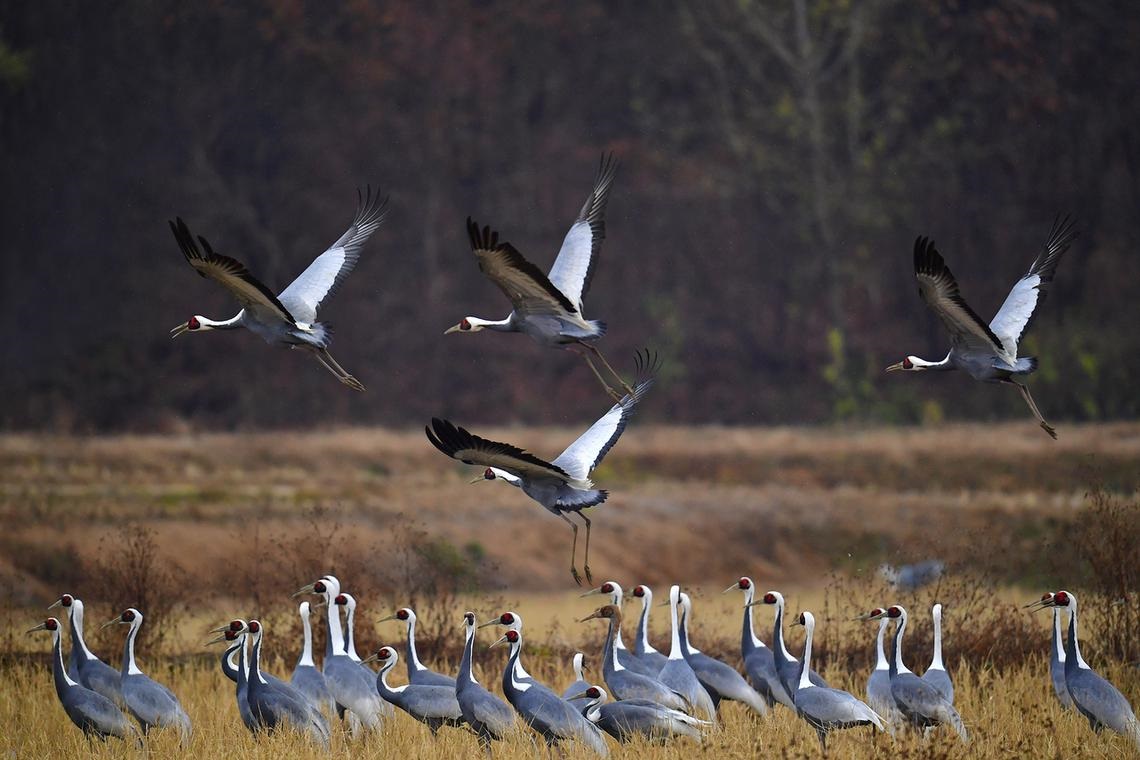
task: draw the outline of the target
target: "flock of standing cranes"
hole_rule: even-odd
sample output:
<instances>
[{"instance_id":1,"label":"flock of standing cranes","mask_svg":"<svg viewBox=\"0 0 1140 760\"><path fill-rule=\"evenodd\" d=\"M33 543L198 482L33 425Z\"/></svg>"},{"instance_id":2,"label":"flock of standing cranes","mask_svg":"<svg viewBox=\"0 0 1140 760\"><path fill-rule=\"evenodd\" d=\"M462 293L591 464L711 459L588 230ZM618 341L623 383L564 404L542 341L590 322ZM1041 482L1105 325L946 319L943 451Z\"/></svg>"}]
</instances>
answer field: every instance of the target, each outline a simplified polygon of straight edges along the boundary
<instances>
[{"instance_id":1,"label":"flock of standing cranes","mask_svg":"<svg viewBox=\"0 0 1140 760\"><path fill-rule=\"evenodd\" d=\"M868 726L874 731L922 730L926 737L939 726L947 726L968 744L969 733L954 705L954 684L942 660L941 604L933 605L934 653L928 669L919 677L906 666L902 647L909 614L901 604L875 608L856 619L879 622L875 643L876 663L866 682L865 699L831 686L812 669L812 644L817 621L810 611L802 611L792 623L806 628L802 658L790 654L784 641L785 601L777 590L757 597L753 580L743 576L724 592L741 591L744 598L740 658L746 678L734 666L701 653L689 636L693 601L677 584L669 588L670 650L666 657L650 645L647 632L654 597L649 586L636 585L633 595L643 602L633 651L622 642L622 587L612 580L582 595L608 595L608 602L580 621L605 620L608 630L600 655L604 686L585 680L581 651L571 661L576 680L560 694L530 675L523 664L523 620L512 610L479 624L473 611L463 613L464 646L457 677L434 671L422 662L416 647L414 610L405 607L380 620L404 623L407 684L392 686L387 679L401 658L394 647L384 645L362 660L354 644L355 597L343 591L339 578L327 574L293 595L316 594L325 617L325 649L321 668L314 659L310 601L299 604L303 633L300 657L288 682L261 669L261 653L267 630L261 621L237 619L210 631L221 634L208 643L226 643L220 668L233 683L240 722L251 732L293 731L328 749L332 718L339 715L353 739L379 729L398 709L426 725L433 735L446 726L471 731L489 754L494 743L517 735L520 720L552 748L571 741L607 757L606 733L622 744L639 737L661 742L684 737L700 742L707 731L717 731L722 703L736 700L762 720L782 705L815 729L823 751L830 731ZM129 625L119 672L94 656L83 639L83 602L66 593L54 605L68 610L72 645L68 664L63 663L61 622L53 616L29 631L48 630L53 636L52 666L57 694L69 718L89 737L141 740L154 728L175 728L185 748L191 737L191 720L172 691L146 676L135 659L134 644L144 619L141 612L131 607L104 625ZM1140 750L1140 726L1128 702L1114 686L1093 671L1079 652L1076 596L1062 589L1026 606L1055 610L1050 678L1062 708L1078 710L1098 733L1106 727L1131 738ZM478 628L499 625L506 632L490 646L508 645L509 653L502 675L503 700L478 683L472 669ZM756 635L752 609L761 605L774 607L771 648ZM1062 648L1062 611L1069 612L1068 633ZM142 733L125 717L127 712L137 721ZM378 674L367 666L379 662Z\"/></svg>"}]
</instances>

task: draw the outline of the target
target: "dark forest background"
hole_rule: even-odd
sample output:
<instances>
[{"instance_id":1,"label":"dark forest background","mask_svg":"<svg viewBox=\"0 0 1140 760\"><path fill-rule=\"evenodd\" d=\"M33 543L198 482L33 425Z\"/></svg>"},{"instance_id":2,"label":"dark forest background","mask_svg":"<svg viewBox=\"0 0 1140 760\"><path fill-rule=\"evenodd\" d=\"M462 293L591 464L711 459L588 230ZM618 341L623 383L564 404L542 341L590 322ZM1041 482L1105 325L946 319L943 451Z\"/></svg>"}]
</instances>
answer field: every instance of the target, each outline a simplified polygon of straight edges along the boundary
<instances>
[{"instance_id":1,"label":"dark forest background","mask_svg":"<svg viewBox=\"0 0 1140 760\"><path fill-rule=\"evenodd\" d=\"M615 151L622 163L608 209L608 235L585 313L611 325L599 347L627 368L637 347L651 345L666 358L665 375L646 416L657 421L763 423L1029 417L1016 393L956 376L884 376L882 368L910 353L939 360L948 341L917 295L910 262L914 237L933 236L977 311L989 317L1032 260L1057 213L1076 214L1083 234L1067 255L1023 350L1043 360L1031 387L1052 421L1137 417L1140 398L1132 383L1140 366L1137 238L1140 231L1140 8L1133 2L897 0L711 0L691 3L529 2L195 2L35 3L0 0L0 324L0 428L69 431L273 427L349 423L421 424L432 414L473 422L566 423L595 415L610 402L572 354L541 349L522 336L441 334L465 315L505 317L506 301L477 271L464 233L467 214L492 225L545 270L588 191L602 151ZM275 288L283 287L346 228L366 182L391 195L391 213L322 317L337 328L333 354L370 388L364 396L347 391L307 356L271 348L245 332L168 338L168 330L195 313L225 319L237 311L225 293L187 268L166 225L176 214Z\"/></svg>"}]
</instances>

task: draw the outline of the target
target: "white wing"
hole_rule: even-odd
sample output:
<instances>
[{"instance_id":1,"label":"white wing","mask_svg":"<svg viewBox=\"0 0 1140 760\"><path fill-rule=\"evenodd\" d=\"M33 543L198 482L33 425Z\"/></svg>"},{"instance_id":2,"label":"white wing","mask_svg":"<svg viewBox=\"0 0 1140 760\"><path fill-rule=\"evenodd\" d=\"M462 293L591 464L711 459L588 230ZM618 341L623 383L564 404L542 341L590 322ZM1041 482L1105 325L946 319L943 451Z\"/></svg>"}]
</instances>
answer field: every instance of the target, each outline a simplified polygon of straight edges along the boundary
<instances>
[{"instance_id":1,"label":"white wing","mask_svg":"<svg viewBox=\"0 0 1140 760\"><path fill-rule=\"evenodd\" d=\"M951 336L953 346L960 352L978 352L1001 356L1012 364L1016 356L1005 357L1003 345L990 328L962 298L956 280L931 240L920 236L915 242L914 253L914 267L920 295L943 323Z\"/></svg>"},{"instance_id":2,"label":"white wing","mask_svg":"<svg viewBox=\"0 0 1140 760\"><path fill-rule=\"evenodd\" d=\"M589 288L599 252L605 236L604 213L618 164L611 154L602 157L592 190L574 223L566 235L559 253L550 271L549 280L581 313L584 297Z\"/></svg>"},{"instance_id":3,"label":"white wing","mask_svg":"<svg viewBox=\"0 0 1140 760\"><path fill-rule=\"evenodd\" d=\"M316 321L317 312L321 305L335 290L357 263L360 250L371 235L385 219L387 200L373 195L369 186L366 196L359 196L358 208L354 219L347 231L322 254L277 297L298 321L311 324Z\"/></svg>"},{"instance_id":4,"label":"white wing","mask_svg":"<svg viewBox=\"0 0 1140 760\"><path fill-rule=\"evenodd\" d=\"M1055 220L1042 251L1029 269L1028 273L1015 284L990 324L990 328L999 339L1010 356L1016 357L1020 338L1027 328L1037 307L1043 299L1047 289L1052 280L1061 255L1068 249L1076 234L1074 222L1068 216Z\"/></svg>"},{"instance_id":5,"label":"white wing","mask_svg":"<svg viewBox=\"0 0 1140 760\"><path fill-rule=\"evenodd\" d=\"M650 368L634 387L632 394L627 394L556 458L551 463L566 472L573 480L587 481L592 470L599 464L621 435L637 404L653 384L655 379Z\"/></svg>"}]
</instances>

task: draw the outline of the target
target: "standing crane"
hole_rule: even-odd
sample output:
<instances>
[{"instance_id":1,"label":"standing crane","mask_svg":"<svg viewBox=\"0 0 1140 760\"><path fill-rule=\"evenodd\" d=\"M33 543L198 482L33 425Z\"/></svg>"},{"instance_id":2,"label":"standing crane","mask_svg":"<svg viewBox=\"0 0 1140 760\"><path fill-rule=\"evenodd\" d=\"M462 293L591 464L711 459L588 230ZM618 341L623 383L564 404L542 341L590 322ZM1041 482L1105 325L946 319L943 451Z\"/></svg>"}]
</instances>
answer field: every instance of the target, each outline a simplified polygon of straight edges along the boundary
<instances>
[{"instance_id":1,"label":"standing crane","mask_svg":"<svg viewBox=\"0 0 1140 760\"><path fill-rule=\"evenodd\" d=\"M83 686L105 696L121 708L126 706L122 691L120 672L106 664L90 651L83 636L84 606L81 600L69 594L65 593L47 609L63 606L68 612L70 632L72 645L69 656L68 673L71 679Z\"/></svg>"},{"instance_id":2,"label":"standing crane","mask_svg":"<svg viewBox=\"0 0 1140 760\"><path fill-rule=\"evenodd\" d=\"M102 740L112 736L126 740L132 737L138 738L137 732L112 700L101 694L81 685L70 676L64 667L61 646L61 632L59 620L53 617L27 631L28 635L44 629L52 634L52 672L57 695L68 717L89 738L95 736Z\"/></svg>"},{"instance_id":3,"label":"standing crane","mask_svg":"<svg viewBox=\"0 0 1140 760\"><path fill-rule=\"evenodd\" d=\"M591 522L582 510L604 503L609 492L595 488L589 476L621 436L637 404L653 384L656 361L646 352L645 358L638 356L638 381L630 394L626 395L555 459L548 462L518 447L478 437L446 420L435 418L425 432L430 442L444 454L467 464L485 466L483 476L471 482L502 480L518 488L568 524L573 530L571 573L577 585L582 583L576 565L576 546L578 527L566 514L577 514L586 526L584 569L588 581L593 582L588 560Z\"/></svg>"},{"instance_id":4,"label":"standing crane","mask_svg":"<svg viewBox=\"0 0 1140 760\"><path fill-rule=\"evenodd\" d=\"M866 686L867 701L871 708L884 719L889 733L894 737L894 725L899 722L898 712L891 689L890 665L884 651L884 638L891 619L884 615L884 609L877 607L865 614L859 616L854 620L879 620L879 625L876 640L876 664L869 677Z\"/></svg>"},{"instance_id":5,"label":"standing crane","mask_svg":"<svg viewBox=\"0 0 1140 760\"><path fill-rule=\"evenodd\" d=\"M800 663L787 649L783 633L783 622L785 606L784 596L778 591L769 591L759 600L751 602L752 606L760 604L772 605L776 607L773 632L773 654L775 667L779 677L780 682L794 701L800 670ZM816 687L829 688L829 684L817 673L813 671L809 674Z\"/></svg>"},{"instance_id":6,"label":"standing crane","mask_svg":"<svg viewBox=\"0 0 1140 760\"><path fill-rule=\"evenodd\" d=\"M455 687L443 685L411 684L392 687L387 682L387 675L395 666L398 660L398 655L395 649L389 646L383 646L364 662L379 661L381 670L377 676L377 690L384 699L428 726L434 737L442 726L460 726L464 722L461 708L457 701Z\"/></svg>"},{"instance_id":7,"label":"standing crane","mask_svg":"<svg viewBox=\"0 0 1140 760\"><path fill-rule=\"evenodd\" d=\"M1098 734L1106 727L1129 738L1140 750L1140 725L1129 703L1116 687L1094 671L1082 657L1078 637L1078 599L1070 592L1062 590L1054 593L1051 599L1041 601L1039 605L1066 609L1069 613L1068 636L1065 646L1065 676L1068 692L1076 709L1088 719L1091 728Z\"/></svg>"},{"instance_id":8,"label":"standing crane","mask_svg":"<svg viewBox=\"0 0 1140 760\"><path fill-rule=\"evenodd\" d=\"M607 703L608 695L601 686L589 686L571 697L572 701L586 700L581 712L586 718L619 741L625 743L639 737L654 741L662 741L680 736L686 736L701 744L702 738L699 727L710 724L679 711L665 707L653 701L642 699L623 700Z\"/></svg>"},{"instance_id":9,"label":"standing crane","mask_svg":"<svg viewBox=\"0 0 1140 760\"><path fill-rule=\"evenodd\" d=\"M944 698L953 705L954 701L954 689L952 681L945 668L942 658L942 604L937 603L932 607L933 629L933 654L931 663L922 676L923 680L933 685Z\"/></svg>"},{"instance_id":10,"label":"standing crane","mask_svg":"<svg viewBox=\"0 0 1140 760\"><path fill-rule=\"evenodd\" d=\"M879 619L886 617L894 621L896 626L889 672L892 695L901 720L917 728L926 728L944 724L951 726L958 734L962 741L968 743L969 739L967 731L957 711L938 691L933 685L919 678L904 665L902 650L902 643L907 621L907 611L899 605L894 605L868 619Z\"/></svg>"},{"instance_id":11,"label":"standing crane","mask_svg":"<svg viewBox=\"0 0 1140 760\"><path fill-rule=\"evenodd\" d=\"M742 576L722 593L740 590L744 595L744 605L741 640L741 652L744 668L753 686L764 698L769 708L779 703L790 709L795 709L794 700L784 687L777 672L773 653L754 632L752 607L755 595L755 585L749 577Z\"/></svg>"},{"instance_id":12,"label":"standing crane","mask_svg":"<svg viewBox=\"0 0 1140 760\"><path fill-rule=\"evenodd\" d=\"M525 333L542 346L569 349L582 357L608 393L617 399L621 396L602 375L591 359L592 354L624 387L626 393L633 393L593 343L606 333L605 322L584 319L583 300L589 288L605 234L604 214L617 166L612 156L603 155L593 188L574 223L568 232L548 276L526 258L509 242L499 242L499 235L486 226L482 228L468 216L467 223L468 234L480 271L500 289L511 303L512 311L504 320L490 320L468 316L445 331L445 335L455 332L472 333L487 329L494 331Z\"/></svg>"},{"instance_id":13,"label":"standing crane","mask_svg":"<svg viewBox=\"0 0 1140 760\"><path fill-rule=\"evenodd\" d=\"M475 679L472 669L474 644L478 627L474 613L469 611L464 614L465 643L455 689L455 695L464 720L478 736L481 747L489 753L492 741L501 740L514 728L515 718L511 707L501 699L490 692Z\"/></svg>"},{"instance_id":14,"label":"standing crane","mask_svg":"<svg viewBox=\"0 0 1140 760\"><path fill-rule=\"evenodd\" d=\"M142 727L144 735L148 735L151 728L172 726L179 731L181 746L185 746L191 735L191 721L178 699L171 690L148 677L137 665L134 650L136 638L143 623L143 614L134 608L128 608L113 620L104 623L103 627L120 624L129 626L124 648L121 673L122 690L129 711Z\"/></svg>"},{"instance_id":15,"label":"standing crane","mask_svg":"<svg viewBox=\"0 0 1140 760\"><path fill-rule=\"evenodd\" d=\"M220 658L220 662L223 673L235 683L235 697L240 719L245 727L251 732L258 730L258 723L251 712L247 698L248 686L246 658L246 637L244 621L241 621L241 627L235 631L228 627L224 628L218 637L207 642L207 646L216 643L226 643L226 648Z\"/></svg>"},{"instance_id":16,"label":"standing crane","mask_svg":"<svg viewBox=\"0 0 1140 760\"><path fill-rule=\"evenodd\" d=\"M627 649L622 639L620 627L619 627L615 643L618 659L626 669L652 677L656 677L656 672L648 665L642 662L639 657ZM620 609L625 601L622 587L616 581L608 581L599 586L580 595L581 598L597 594L610 594L610 603Z\"/></svg>"},{"instance_id":17,"label":"standing crane","mask_svg":"<svg viewBox=\"0 0 1140 760\"><path fill-rule=\"evenodd\" d=\"M300 691L314 708L326 715L332 715L335 709L335 703L329 691L324 675L316 666L313 654L312 633L310 619L310 604L306 600L299 604L298 611L302 622L303 634L303 646L290 680L291 684Z\"/></svg>"},{"instance_id":18,"label":"standing crane","mask_svg":"<svg viewBox=\"0 0 1140 760\"><path fill-rule=\"evenodd\" d=\"M671 632L671 644L668 658L657 677L660 682L682 695L690 705L692 710L702 712L706 720L713 724L717 722L716 705L685 657L681 643L678 607L680 603L680 587L672 584L667 603L670 608Z\"/></svg>"},{"instance_id":19,"label":"standing crane","mask_svg":"<svg viewBox=\"0 0 1140 760\"><path fill-rule=\"evenodd\" d=\"M688 625L691 618L692 604L688 594L681 592L678 598L683 612L680 621L680 644L683 655L712 699L714 705L718 707L721 700L740 701L762 716L768 715L768 707L763 697L745 681L743 677L732 667L705 654L691 644L688 631Z\"/></svg>"},{"instance_id":20,"label":"standing crane","mask_svg":"<svg viewBox=\"0 0 1140 760\"><path fill-rule=\"evenodd\" d=\"M404 607L377 622L383 622L395 620L404 623L406 627L406 643L405 648L407 660L408 681L413 684L420 685L432 685L447 686L454 689L457 683L456 679L429 669L421 662L418 656L415 641L416 615L410 607Z\"/></svg>"},{"instance_id":21,"label":"standing crane","mask_svg":"<svg viewBox=\"0 0 1140 760\"><path fill-rule=\"evenodd\" d=\"M504 693L508 701L527 725L542 736L550 749L567 740L576 741L603 757L608 757L608 748L599 729L572 706L548 688L528 676L520 661L523 639L520 619L516 613L505 613L499 617L482 625L503 624L509 627L503 636L491 645L507 644L511 650L504 669L502 684ZM509 622L503 622L503 618L509 618Z\"/></svg>"},{"instance_id":22,"label":"standing crane","mask_svg":"<svg viewBox=\"0 0 1140 760\"><path fill-rule=\"evenodd\" d=\"M794 702L796 711L810 725L816 730L822 750L826 753L826 736L830 730L852 728L864 725L873 725L880 731L884 730L882 718L866 704L846 691L828 687L818 687L811 680L811 650L815 624L814 616L805 610L793 625L804 625L806 633L802 666Z\"/></svg>"},{"instance_id":23,"label":"standing crane","mask_svg":"<svg viewBox=\"0 0 1140 760\"><path fill-rule=\"evenodd\" d=\"M987 325L962 297L956 280L930 238L917 237L914 248L914 267L920 295L939 318L951 336L951 349L941 361L930 361L912 355L889 367L886 371L962 370L978 381L1009 384L1017 388L1038 423L1055 440L1056 432L1045 420L1025 385L1017 380L1037 371L1037 357L1017 357L1018 344L1052 281L1061 256L1077 235L1074 224L1068 216L1055 220L1041 252L1023 277L1017 281L994 318Z\"/></svg>"},{"instance_id":24,"label":"standing crane","mask_svg":"<svg viewBox=\"0 0 1140 760\"><path fill-rule=\"evenodd\" d=\"M260 655L264 629L259 620L249 620L244 632L252 637L251 657L248 665L246 698L249 704L251 714L260 726L271 732L281 728L292 728L327 748L329 743L329 726L323 715L311 705L302 693L290 685L278 680L273 683L264 678L260 670Z\"/></svg>"},{"instance_id":25,"label":"standing crane","mask_svg":"<svg viewBox=\"0 0 1140 760\"><path fill-rule=\"evenodd\" d=\"M230 292L242 307L238 314L227 320L216 321L197 314L170 331L172 339L186 332L214 330L248 329L272 345L303 349L309 352L343 384L357 391L364 391L364 386L334 360L328 350L333 333L328 324L316 321L318 310L353 269L358 261L360 250L385 218L387 200L373 195L369 186L366 196L358 193L358 208L352 223L343 235L313 261L305 271L277 296L240 262L215 252L205 238L198 236L197 243L181 217L169 224L187 262L202 276L214 280Z\"/></svg>"},{"instance_id":26,"label":"standing crane","mask_svg":"<svg viewBox=\"0 0 1140 760\"><path fill-rule=\"evenodd\" d=\"M633 595L642 600L642 609L639 619L634 647L634 652L641 661L649 666L651 675L659 672L669 658L653 647L648 638L649 618L652 605L653 593L650 587L643 585L636 585L632 591Z\"/></svg>"},{"instance_id":27,"label":"standing crane","mask_svg":"<svg viewBox=\"0 0 1140 760\"><path fill-rule=\"evenodd\" d=\"M1050 605L1053 596L1053 592L1046 592L1041 599L1024 606L1028 608L1052 608L1053 616L1053 626L1050 653L1050 676L1055 694L1063 709L1073 709L1073 703L1066 684L1065 675L1066 654L1062 634L1062 607Z\"/></svg>"}]
</instances>

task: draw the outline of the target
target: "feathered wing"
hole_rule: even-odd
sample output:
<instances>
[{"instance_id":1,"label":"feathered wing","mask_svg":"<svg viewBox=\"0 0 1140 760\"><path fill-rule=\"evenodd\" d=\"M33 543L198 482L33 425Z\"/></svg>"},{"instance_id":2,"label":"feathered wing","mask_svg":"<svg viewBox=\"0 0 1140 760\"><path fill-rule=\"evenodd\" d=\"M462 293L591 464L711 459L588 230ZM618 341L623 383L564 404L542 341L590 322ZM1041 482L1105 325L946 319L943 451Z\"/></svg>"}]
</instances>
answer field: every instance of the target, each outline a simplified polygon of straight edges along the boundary
<instances>
[{"instance_id":1,"label":"feathered wing","mask_svg":"<svg viewBox=\"0 0 1140 760\"><path fill-rule=\"evenodd\" d=\"M515 312L521 316L532 315L572 315L577 313L576 307L554 286L543 272L525 258L509 242L500 242L498 234L487 226L481 227L469 217L467 223L470 241L480 269L509 299Z\"/></svg>"},{"instance_id":2,"label":"feathered wing","mask_svg":"<svg viewBox=\"0 0 1140 760\"><path fill-rule=\"evenodd\" d=\"M187 262L202 276L213 280L227 289L243 308L266 321L281 319L291 324L297 323L292 314L266 286L254 277L242 263L233 258L216 253L204 237L197 237L205 253L199 248L185 222L180 217L169 224Z\"/></svg>"},{"instance_id":3,"label":"feathered wing","mask_svg":"<svg viewBox=\"0 0 1140 760\"><path fill-rule=\"evenodd\" d=\"M562 246L549 274L549 280L576 308L580 314L583 309L583 299L588 291L605 235L604 215L617 167L617 160L611 154L602 156L593 187L577 218L564 239Z\"/></svg>"},{"instance_id":4,"label":"feathered wing","mask_svg":"<svg viewBox=\"0 0 1140 760\"><path fill-rule=\"evenodd\" d=\"M930 239L919 236L914 245L914 267L920 295L942 322L951 335L953 345L957 350L971 349L977 351L988 351L1007 359L1012 364L1016 357L1006 357L1002 343L990 328L962 298L956 280Z\"/></svg>"},{"instance_id":5,"label":"feathered wing","mask_svg":"<svg viewBox=\"0 0 1140 760\"><path fill-rule=\"evenodd\" d=\"M446 420L433 418L430 426L425 426L425 432L430 442L444 454L467 464L498 468L522 478L531 477L555 478L565 481L569 479L568 474L558 466L541 459L526 451L510 444L492 441L476 436Z\"/></svg>"},{"instance_id":6,"label":"feathered wing","mask_svg":"<svg viewBox=\"0 0 1140 760\"><path fill-rule=\"evenodd\" d=\"M298 321L312 324L316 319L318 310L324 301L331 296L357 263L360 250L386 217L388 199L373 194L369 185L366 195L361 195L358 189L358 208L352 223L342 236L312 262L278 297Z\"/></svg>"},{"instance_id":7,"label":"feathered wing","mask_svg":"<svg viewBox=\"0 0 1140 760\"><path fill-rule=\"evenodd\" d=\"M1068 215L1055 220L1041 252L1035 260L1026 275L1017 281L990 324L991 330L1000 340L1008 356L1016 357L1020 338L1029 327L1036 309L1044 298L1053 278L1061 256L1069 247L1077 235L1075 224Z\"/></svg>"},{"instance_id":8,"label":"feathered wing","mask_svg":"<svg viewBox=\"0 0 1140 760\"><path fill-rule=\"evenodd\" d=\"M652 367L648 367L633 389L633 393L626 395L558 456L552 463L563 470L574 480L588 482L590 473L599 464L621 435L636 406L653 384L655 380Z\"/></svg>"}]
</instances>

